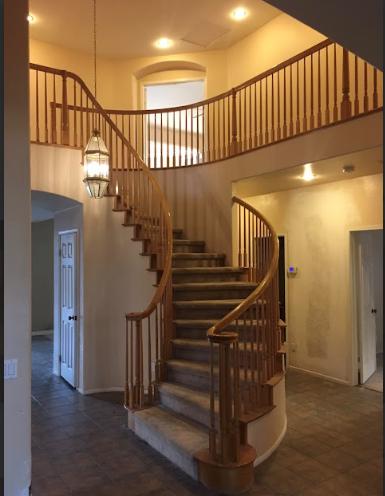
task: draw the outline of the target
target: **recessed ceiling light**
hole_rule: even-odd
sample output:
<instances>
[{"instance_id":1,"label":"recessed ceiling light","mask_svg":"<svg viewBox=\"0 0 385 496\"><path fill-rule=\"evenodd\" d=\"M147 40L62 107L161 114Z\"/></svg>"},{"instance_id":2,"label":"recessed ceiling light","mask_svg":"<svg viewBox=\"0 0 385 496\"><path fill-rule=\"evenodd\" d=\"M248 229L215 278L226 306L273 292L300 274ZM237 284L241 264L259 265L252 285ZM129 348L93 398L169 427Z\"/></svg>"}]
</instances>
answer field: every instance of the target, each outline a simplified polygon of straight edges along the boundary
<instances>
[{"instance_id":1,"label":"recessed ceiling light","mask_svg":"<svg viewBox=\"0 0 385 496\"><path fill-rule=\"evenodd\" d=\"M310 164L305 164L304 167L304 172L303 176L299 176L305 181L310 181L316 178L312 170L312 165Z\"/></svg>"},{"instance_id":2,"label":"recessed ceiling light","mask_svg":"<svg viewBox=\"0 0 385 496\"><path fill-rule=\"evenodd\" d=\"M155 43L155 46L160 49L165 49L169 48L173 45L173 41L171 39L164 37L163 38L159 38Z\"/></svg>"},{"instance_id":3,"label":"recessed ceiling light","mask_svg":"<svg viewBox=\"0 0 385 496\"><path fill-rule=\"evenodd\" d=\"M230 17L234 20L237 21L241 21L245 19L248 15L249 14L247 9L243 7L237 7L230 13Z\"/></svg>"},{"instance_id":4,"label":"recessed ceiling light","mask_svg":"<svg viewBox=\"0 0 385 496\"><path fill-rule=\"evenodd\" d=\"M26 19L28 19L26 20L30 23L34 23L35 22L35 18L32 14L28 14Z\"/></svg>"}]
</instances>

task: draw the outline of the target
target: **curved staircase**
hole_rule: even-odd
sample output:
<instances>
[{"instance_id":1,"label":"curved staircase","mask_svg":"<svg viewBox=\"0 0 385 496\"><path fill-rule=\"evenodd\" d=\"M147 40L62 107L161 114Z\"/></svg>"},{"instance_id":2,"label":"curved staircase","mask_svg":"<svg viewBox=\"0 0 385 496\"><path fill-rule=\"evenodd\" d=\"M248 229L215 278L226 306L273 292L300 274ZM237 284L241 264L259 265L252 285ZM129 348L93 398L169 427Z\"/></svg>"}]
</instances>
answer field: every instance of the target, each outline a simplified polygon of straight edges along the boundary
<instances>
[{"instance_id":1,"label":"curved staircase","mask_svg":"<svg viewBox=\"0 0 385 496\"><path fill-rule=\"evenodd\" d=\"M238 252L238 268L227 266L225 254L205 252L205 241L184 239L182 230L173 228L168 202L155 177L125 136L97 101L81 79L74 73L31 64L35 89L34 117L36 121L37 142L40 142L40 125L43 130L44 144L61 144L65 146L83 147L93 127L98 128L110 152L111 179L107 195L115 198L114 211L125 213L123 226L134 226L134 240L143 243L142 255L150 258L150 269L158 274L154 296L143 311L126 314L125 347L125 405L128 410L129 424L137 434L193 477L212 489L228 494L241 493L253 484L253 464L257 455L255 448L248 443L248 424L269 413L274 407L272 390L284 375L284 328L278 324L278 240L273 228L262 215L240 199L234 198Z\"/></svg>"},{"instance_id":2,"label":"curved staircase","mask_svg":"<svg viewBox=\"0 0 385 496\"><path fill-rule=\"evenodd\" d=\"M257 282L248 282L248 269L226 265L225 254L205 252L205 241L184 239L182 229L174 229L172 266L173 308L173 330L171 340L171 353L166 362L166 371L165 380L159 383L157 394L158 404L152 407L129 412L129 424L136 434L195 479L200 479L199 457L201 453L207 452L211 418L210 401L210 345L207 339L207 330L236 307L258 287ZM274 408L271 391L275 382L270 380L265 385L265 396L263 401L251 416L244 415L240 422L244 424L243 438L246 437L247 424L270 412ZM245 348L241 351L240 358L241 364L248 361L252 352L250 345L245 342ZM251 331L253 322L245 322L237 325L241 336ZM215 381L218 382L218 345L214 352L214 369ZM218 419L219 410L218 398L214 400L215 415ZM274 378L278 380L283 377L283 369ZM251 449L251 458L254 462L255 454ZM258 302L263 307L264 301ZM230 329L236 330L234 324Z\"/></svg>"}]
</instances>

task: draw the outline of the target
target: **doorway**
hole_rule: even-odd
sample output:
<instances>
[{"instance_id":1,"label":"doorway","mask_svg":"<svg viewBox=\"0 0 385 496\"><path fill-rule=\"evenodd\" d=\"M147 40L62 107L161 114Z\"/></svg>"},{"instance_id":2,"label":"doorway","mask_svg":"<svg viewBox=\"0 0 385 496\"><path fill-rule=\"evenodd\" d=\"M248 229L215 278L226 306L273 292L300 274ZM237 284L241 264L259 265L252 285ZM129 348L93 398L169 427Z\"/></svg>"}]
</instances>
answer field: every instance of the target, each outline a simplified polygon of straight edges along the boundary
<instances>
[{"instance_id":1,"label":"doorway","mask_svg":"<svg viewBox=\"0 0 385 496\"><path fill-rule=\"evenodd\" d=\"M60 304L59 308L60 316L60 346L59 353L60 375L64 379L73 387L77 387L78 355L78 327L77 323L78 319L78 277L79 273L78 260L78 230L72 230L59 233L59 290L60 294L59 298Z\"/></svg>"},{"instance_id":2,"label":"doorway","mask_svg":"<svg viewBox=\"0 0 385 496\"><path fill-rule=\"evenodd\" d=\"M284 322L286 322L286 269L285 246L285 236L281 235L278 235L279 249L278 275L279 283L279 309L280 319Z\"/></svg>"},{"instance_id":3,"label":"doorway","mask_svg":"<svg viewBox=\"0 0 385 496\"><path fill-rule=\"evenodd\" d=\"M32 237L37 240L32 247L32 264L34 276L32 287L32 311L35 324L32 333L32 389L35 390L35 378L39 383L43 370L48 382L64 379L71 387L82 387L82 377L80 344L82 339L82 322L79 318L83 302L82 293L82 223L83 216L81 204L73 199L42 191L32 191Z\"/></svg>"},{"instance_id":4,"label":"doorway","mask_svg":"<svg viewBox=\"0 0 385 496\"><path fill-rule=\"evenodd\" d=\"M354 288L354 304L355 312L354 319L356 323L357 333L358 383L367 388L382 392L383 388L383 299L383 261L382 257L383 249L383 229L372 229L352 232Z\"/></svg>"}]
</instances>

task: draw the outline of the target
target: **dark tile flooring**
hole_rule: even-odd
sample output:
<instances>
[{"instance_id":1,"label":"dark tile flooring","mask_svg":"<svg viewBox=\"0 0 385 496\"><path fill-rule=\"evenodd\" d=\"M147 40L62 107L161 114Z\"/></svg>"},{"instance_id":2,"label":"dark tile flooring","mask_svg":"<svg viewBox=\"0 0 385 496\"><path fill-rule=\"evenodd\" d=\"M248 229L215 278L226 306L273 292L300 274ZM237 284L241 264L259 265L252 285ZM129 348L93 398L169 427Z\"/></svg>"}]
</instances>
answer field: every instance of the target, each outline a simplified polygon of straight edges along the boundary
<instances>
[{"instance_id":1,"label":"dark tile flooring","mask_svg":"<svg viewBox=\"0 0 385 496\"><path fill-rule=\"evenodd\" d=\"M212 493L190 478L125 428L126 414L114 395L83 396L73 390L61 379L52 375L52 341L44 337L33 338L32 423L32 467L33 473L32 496L138 496L142 495L171 496L212 495ZM382 469L383 465L382 430L383 394L374 391L340 385L290 370L287 375L287 397L288 429L285 438L276 452L265 462L255 469L255 484L248 496L376 496L382 494Z\"/></svg>"}]
</instances>

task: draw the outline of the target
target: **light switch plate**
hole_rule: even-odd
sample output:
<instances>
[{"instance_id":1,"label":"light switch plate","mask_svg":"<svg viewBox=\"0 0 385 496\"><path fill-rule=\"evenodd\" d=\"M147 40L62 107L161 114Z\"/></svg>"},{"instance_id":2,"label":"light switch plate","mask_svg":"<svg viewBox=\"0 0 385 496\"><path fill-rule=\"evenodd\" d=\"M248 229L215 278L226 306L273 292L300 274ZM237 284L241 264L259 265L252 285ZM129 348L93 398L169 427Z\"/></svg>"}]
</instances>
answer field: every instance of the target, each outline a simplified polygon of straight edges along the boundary
<instances>
[{"instance_id":1,"label":"light switch plate","mask_svg":"<svg viewBox=\"0 0 385 496\"><path fill-rule=\"evenodd\" d=\"M13 379L17 378L17 370L18 360L16 359L6 359L8 360L4 360L4 379Z\"/></svg>"}]
</instances>

